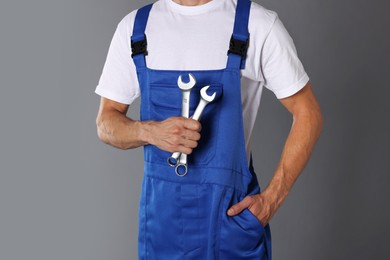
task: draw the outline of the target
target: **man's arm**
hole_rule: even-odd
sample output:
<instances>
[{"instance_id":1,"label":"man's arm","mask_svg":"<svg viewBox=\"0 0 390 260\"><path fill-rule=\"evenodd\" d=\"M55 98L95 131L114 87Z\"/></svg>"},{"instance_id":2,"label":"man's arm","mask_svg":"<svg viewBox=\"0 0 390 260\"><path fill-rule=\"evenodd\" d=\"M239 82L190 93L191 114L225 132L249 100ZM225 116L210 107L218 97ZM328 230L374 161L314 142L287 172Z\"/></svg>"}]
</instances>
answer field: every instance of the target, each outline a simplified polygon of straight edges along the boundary
<instances>
[{"instance_id":1,"label":"man's arm","mask_svg":"<svg viewBox=\"0 0 390 260\"><path fill-rule=\"evenodd\" d=\"M260 194L246 197L240 202L230 208L227 213L230 217L238 214L247 207L261 222L265 226L270 220L284 201L289 193L298 177L304 168L309 159L322 128L322 115L317 101L313 93L310 82L305 87L293 96L279 100L293 116L293 124L284 146L280 161L274 174L267 188Z\"/></svg>"},{"instance_id":2,"label":"man's arm","mask_svg":"<svg viewBox=\"0 0 390 260\"><path fill-rule=\"evenodd\" d=\"M173 117L163 121L136 121L126 116L129 106L102 97L101 100L98 115L96 120L98 136L105 143L121 149L130 149L149 144L153 144L163 150L170 152L180 152L188 154L192 154L192 149L196 148L197 142L200 138L200 133L201 128L200 123L194 120L180 117Z\"/></svg>"}]
</instances>

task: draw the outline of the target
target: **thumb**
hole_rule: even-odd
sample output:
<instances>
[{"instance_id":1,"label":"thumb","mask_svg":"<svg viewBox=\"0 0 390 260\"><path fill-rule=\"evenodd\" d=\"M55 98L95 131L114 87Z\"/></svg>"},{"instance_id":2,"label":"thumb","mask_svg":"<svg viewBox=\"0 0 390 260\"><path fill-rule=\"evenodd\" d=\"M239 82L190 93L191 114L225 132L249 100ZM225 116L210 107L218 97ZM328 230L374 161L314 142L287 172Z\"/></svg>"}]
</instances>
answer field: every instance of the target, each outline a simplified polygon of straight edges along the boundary
<instances>
[{"instance_id":1,"label":"thumb","mask_svg":"<svg viewBox=\"0 0 390 260\"><path fill-rule=\"evenodd\" d=\"M243 211L245 209L249 207L252 203L252 198L249 196L248 196L243 199L243 200L238 203L234 205L227 211L227 215L229 216L233 216L237 215Z\"/></svg>"}]
</instances>

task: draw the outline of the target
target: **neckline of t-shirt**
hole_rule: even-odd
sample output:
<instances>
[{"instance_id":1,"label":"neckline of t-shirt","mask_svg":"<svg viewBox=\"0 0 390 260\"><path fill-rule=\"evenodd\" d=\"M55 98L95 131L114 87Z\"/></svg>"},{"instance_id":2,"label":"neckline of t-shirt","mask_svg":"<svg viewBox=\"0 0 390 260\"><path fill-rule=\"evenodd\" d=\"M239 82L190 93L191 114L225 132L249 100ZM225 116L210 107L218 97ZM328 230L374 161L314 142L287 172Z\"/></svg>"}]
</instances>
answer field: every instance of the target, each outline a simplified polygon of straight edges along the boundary
<instances>
[{"instance_id":1,"label":"neckline of t-shirt","mask_svg":"<svg viewBox=\"0 0 390 260\"><path fill-rule=\"evenodd\" d=\"M207 3L201 5L193 6L184 6L177 3L172 0L165 0L165 3L166 1L168 7L174 11L183 15L197 15L201 14L206 13L214 9L219 5L226 0L213 0Z\"/></svg>"}]
</instances>

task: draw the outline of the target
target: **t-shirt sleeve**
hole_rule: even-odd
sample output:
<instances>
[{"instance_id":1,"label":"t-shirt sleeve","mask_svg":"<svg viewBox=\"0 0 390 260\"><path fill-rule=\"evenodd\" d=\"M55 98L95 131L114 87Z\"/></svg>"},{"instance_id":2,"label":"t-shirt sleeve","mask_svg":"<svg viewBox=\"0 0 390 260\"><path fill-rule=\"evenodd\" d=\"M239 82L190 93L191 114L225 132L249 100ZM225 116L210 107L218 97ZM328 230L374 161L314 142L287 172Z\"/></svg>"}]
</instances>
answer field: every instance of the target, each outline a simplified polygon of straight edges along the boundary
<instances>
[{"instance_id":1,"label":"t-shirt sleeve","mask_svg":"<svg viewBox=\"0 0 390 260\"><path fill-rule=\"evenodd\" d=\"M131 57L130 42L130 37L129 33L133 29L128 27L133 25L134 13L130 13L118 24L110 45L108 53L100 79L95 91L98 95L117 102L125 104L131 104L140 94L139 86L135 66Z\"/></svg>"},{"instance_id":2,"label":"t-shirt sleeve","mask_svg":"<svg viewBox=\"0 0 390 260\"><path fill-rule=\"evenodd\" d=\"M286 98L294 94L304 87L309 80L309 78L301 62L298 57L296 49L293 40L278 17L276 19L272 26L270 31L264 42L261 58L261 64L265 87L271 90L275 94L278 99Z\"/></svg>"}]
</instances>

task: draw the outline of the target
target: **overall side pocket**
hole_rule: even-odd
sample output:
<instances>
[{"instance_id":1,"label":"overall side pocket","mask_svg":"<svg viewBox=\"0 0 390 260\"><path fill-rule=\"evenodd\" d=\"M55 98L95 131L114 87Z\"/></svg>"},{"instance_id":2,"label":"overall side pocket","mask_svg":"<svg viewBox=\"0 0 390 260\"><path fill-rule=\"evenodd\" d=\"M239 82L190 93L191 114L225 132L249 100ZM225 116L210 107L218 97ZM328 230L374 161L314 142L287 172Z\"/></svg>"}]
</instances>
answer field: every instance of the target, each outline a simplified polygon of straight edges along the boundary
<instances>
[{"instance_id":1,"label":"overall side pocket","mask_svg":"<svg viewBox=\"0 0 390 260\"><path fill-rule=\"evenodd\" d=\"M263 259L267 259L267 252L265 240L265 229L257 218L247 209L244 210L238 215L231 217L226 214L227 209L242 199L242 196L238 195L234 190L231 195L227 197L225 201L224 214L222 214L222 218L220 234L220 241L221 239L219 254L219 259L251 259L255 260Z\"/></svg>"}]
</instances>

